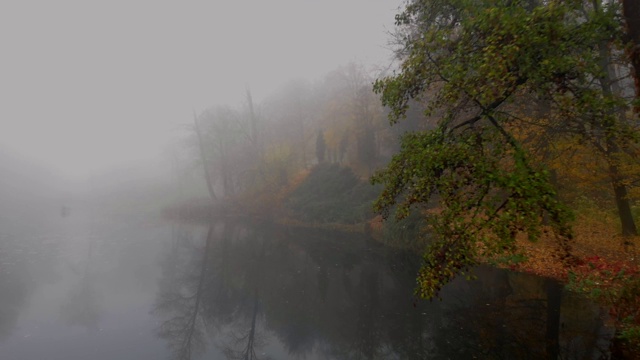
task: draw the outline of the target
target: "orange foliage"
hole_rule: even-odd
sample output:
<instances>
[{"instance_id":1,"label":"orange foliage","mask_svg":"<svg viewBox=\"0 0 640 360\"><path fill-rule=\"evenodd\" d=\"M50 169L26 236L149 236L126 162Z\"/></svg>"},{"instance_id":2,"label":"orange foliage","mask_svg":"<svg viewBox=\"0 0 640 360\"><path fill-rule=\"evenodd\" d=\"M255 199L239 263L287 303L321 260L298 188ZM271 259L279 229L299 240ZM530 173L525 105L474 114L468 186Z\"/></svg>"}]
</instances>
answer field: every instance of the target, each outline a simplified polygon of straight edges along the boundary
<instances>
[{"instance_id":1,"label":"orange foliage","mask_svg":"<svg viewBox=\"0 0 640 360\"><path fill-rule=\"evenodd\" d=\"M631 200L640 196L640 160L640 149L626 147L624 154L614 158L605 156L594 144L585 143L583 135L573 134L567 131L550 130L553 125L553 119L535 118L523 116L520 121L510 124L509 129L520 143L526 148L536 161L552 172L560 196L563 200L571 202L579 198L586 196L613 209L613 194L609 169L610 162L615 164L625 178Z\"/></svg>"}]
</instances>

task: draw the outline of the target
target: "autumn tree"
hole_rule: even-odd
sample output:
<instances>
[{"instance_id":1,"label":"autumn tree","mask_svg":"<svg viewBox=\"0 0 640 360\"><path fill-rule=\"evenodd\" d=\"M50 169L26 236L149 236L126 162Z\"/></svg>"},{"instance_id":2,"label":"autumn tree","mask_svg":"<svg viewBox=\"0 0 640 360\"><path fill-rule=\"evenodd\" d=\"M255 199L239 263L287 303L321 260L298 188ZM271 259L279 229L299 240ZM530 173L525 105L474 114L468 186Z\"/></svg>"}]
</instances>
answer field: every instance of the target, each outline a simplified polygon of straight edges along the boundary
<instances>
[{"instance_id":1,"label":"autumn tree","mask_svg":"<svg viewBox=\"0 0 640 360\"><path fill-rule=\"evenodd\" d=\"M616 166L623 152L634 139L633 122L624 110L628 101L612 89L614 80L611 74L616 43L621 35L617 4L607 2L512 0L497 1L439 0L411 0L396 18L400 31L398 54L401 60L400 71L377 81L374 87L390 111L390 122L395 123L405 117L411 99L426 101L425 115L438 118L436 129L412 132L403 137L400 151L385 168L373 177L373 182L385 184L385 189L374 206L386 217L395 206L398 218L407 216L411 207L437 201L437 209L429 216L435 240L424 256L424 264L419 274L419 295L429 298L435 296L444 284L476 263L478 256L494 256L514 248L516 235L523 233L533 240L540 235L543 218L551 226L565 254L572 235L568 222L572 215L558 200L548 172L540 161L535 161L512 130L522 121L523 99L542 99L549 107L544 118L527 118L534 126L552 127L562 133L576 137L597 149L610 165L608 170L622 219L630 200L618 191L626 185Z\"/></svg>"},{"instance_id":2,"label":"autumn tree","mask_svg":"<svg viewBox=\"0 0 640 360\"><path fill-rule=\"evenodd\" d=\"M371 86L373 78L364 66L354 63L350 63L335 70L327 75L319 93L326 94L322 101L323 105L320 109L319 117L326 120L326 139L329 151L338 162L342 162L345 155L350 166L360 173L370 175L379 161L382 133L391 133L385 123L383 109L378 98L372 91Z\"/></svg>"}]
</instances>

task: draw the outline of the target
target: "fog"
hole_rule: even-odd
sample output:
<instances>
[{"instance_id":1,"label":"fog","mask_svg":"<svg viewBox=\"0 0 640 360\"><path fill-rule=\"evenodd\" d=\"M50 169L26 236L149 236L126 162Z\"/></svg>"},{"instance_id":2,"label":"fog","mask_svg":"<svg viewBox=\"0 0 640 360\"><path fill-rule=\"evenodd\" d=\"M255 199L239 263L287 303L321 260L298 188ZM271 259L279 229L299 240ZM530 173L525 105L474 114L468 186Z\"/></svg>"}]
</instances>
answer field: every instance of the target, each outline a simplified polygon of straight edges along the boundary
<instances>
[{"instance_id":1,"label":"fog","mask_svg":"<svg viewBox=\"0 0 640 360\"><path fill-rule=\"evenodd\" d=\"M413 296L420 259L416 252L430 239L418 235L421 223L395 222L384 229L370 206L380 190L367 180L398 151L400 134L432 126L414 102L405 120L392 128L371 83L394 66L391 35L400 0L253 0L240 2L139 0L81 1L7 1L0 12L0 353L0 359L31 360L273 359L436 358L471 357L492 350L499 357L543 357L551 339L564 358L603 358L610 335L600 308L567 292L553 280L482 267L475 286L458 280L443 292L443 302L421 302Z\"/></svg>"},{"instance_id":2,"label":"fog","mask_svg":"<svg viewBox=\"0 0 640 360\"><path fill-rule=\"evenodd\" d=\"M117 0L107 1L3 1L0 13L0 243L0 359L161 359L169 352L157 335L159 318L153 315L164 252L185 241L178 239L175 224L158 216L161 209L189 198L193 205L208 197L202 163L194 151L193 117L219 105L243 109L249 88L257 112L269 108L264 104L291 81L315 83L340 66L353 62L375 68L386 68L392 55L386 45L398 3L379 0L335 1L246 1L242 2ZM274 120L264 114L261 130Z\"/></svg>"},{"instance_id":3,"label":"fog","mask_svg":"<svg viewBox=\"0 0 640 360\"><path fill-rule=\"evenodd\" d=\"M258 104L289 79L317 79L336 67L352 61L382 67L389 65L391 53L386 45L399 2L361 0L353 1L274 1L212 2L122 1L94 2L61 0L57 1L5 1L0 16L0 42L3 56L0 60L0 95L3 100L0 109L0 143L6 153L26 161L59 179L85 185L89 179L111 171L146 164L164 164L167 146L184 132L184 124L191 122L192 113L217 104L238 104L248 86ZM22 170L2 164L5 171L17 173Z\"/></svg>"}]
</instances>

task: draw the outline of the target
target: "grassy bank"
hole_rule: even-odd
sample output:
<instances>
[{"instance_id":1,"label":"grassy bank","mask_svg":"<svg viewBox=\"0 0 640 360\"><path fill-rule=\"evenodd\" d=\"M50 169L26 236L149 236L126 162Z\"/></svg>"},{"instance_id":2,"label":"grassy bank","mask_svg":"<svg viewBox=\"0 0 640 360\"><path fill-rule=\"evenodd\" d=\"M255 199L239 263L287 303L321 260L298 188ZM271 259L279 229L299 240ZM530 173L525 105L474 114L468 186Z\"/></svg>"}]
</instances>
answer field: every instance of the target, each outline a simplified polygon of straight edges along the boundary
<instances>
[{"instance_id":1,"label":"grassy bank","mask_svg":"<svg viewBox=\"0 0 640 360\"><path fill-rule=\"evenodd\" d=\"M370 185L367 181L360 180L350 168L332 164L320 164L312 169L306 178L289 194L284 203L289 215L304 222L352 224L363 224L374 216L372 212L372 203L382 189Z\"/></svg>"}]
</instances>

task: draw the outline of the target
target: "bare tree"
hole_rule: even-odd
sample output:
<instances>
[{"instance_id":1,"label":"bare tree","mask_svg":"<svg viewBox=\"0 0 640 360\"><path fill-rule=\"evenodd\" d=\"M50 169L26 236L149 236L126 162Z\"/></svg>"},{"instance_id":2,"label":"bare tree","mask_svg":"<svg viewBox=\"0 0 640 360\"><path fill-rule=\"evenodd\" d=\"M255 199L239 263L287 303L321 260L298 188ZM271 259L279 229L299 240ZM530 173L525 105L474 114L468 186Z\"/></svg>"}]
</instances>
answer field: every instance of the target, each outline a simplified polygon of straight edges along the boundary
<instances>
[{"instance_id":1,"label":"bare tree","mask_svg":"<svg viewBox=\"0 0 640 360\"><path fill-rule=\"evenodd\" d=\"M200 155L203 166L203 169L207 187L211 200L217 201L217 197L215 194L208 166L209 163L205 149L204 150L203 138L198 122L198 118L194 112L194 129L197 135L198 142Z\"/></svg>"}]
</instances>

